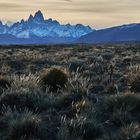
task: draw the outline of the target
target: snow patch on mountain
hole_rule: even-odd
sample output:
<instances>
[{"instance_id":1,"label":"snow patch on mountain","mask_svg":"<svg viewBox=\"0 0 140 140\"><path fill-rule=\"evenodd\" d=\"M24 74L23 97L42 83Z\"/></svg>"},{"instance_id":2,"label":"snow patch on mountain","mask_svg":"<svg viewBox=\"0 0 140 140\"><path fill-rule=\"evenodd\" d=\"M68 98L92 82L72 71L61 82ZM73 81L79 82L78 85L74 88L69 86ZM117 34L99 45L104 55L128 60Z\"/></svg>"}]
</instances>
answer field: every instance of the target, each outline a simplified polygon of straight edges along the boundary
<instances>
[{"instance_id":1,"label":"snow patch on mountain","mask_svg":"<svg viewBox=\"0 0 140 140\"><path fill-rule=\"evenodd\" d=\"M43 15L39 9L38 13L37 11L34 16L32 15L30 15L27 21L24 21L23 19L19 22L15 23L11 26L3 25L1 21L0 24L0 34L8 34L13 35L18 38L29 38L33 36L40 37L59 37L74 38L78 38L89 33L94 31L91 27L82 25L83 24L72 25L68 24L64 25L61 25L58 21L50 19L45 20Z\"/></svg>"}]
</instances>

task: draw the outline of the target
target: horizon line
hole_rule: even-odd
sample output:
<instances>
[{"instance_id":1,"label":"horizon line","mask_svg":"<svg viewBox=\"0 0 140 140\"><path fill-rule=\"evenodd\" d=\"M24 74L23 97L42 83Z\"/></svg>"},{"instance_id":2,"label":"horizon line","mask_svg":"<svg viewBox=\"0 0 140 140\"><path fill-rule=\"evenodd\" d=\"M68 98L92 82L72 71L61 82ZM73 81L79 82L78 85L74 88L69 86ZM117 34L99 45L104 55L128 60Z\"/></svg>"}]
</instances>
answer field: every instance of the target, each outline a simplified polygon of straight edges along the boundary
<instances>
[{"instance_id":1,"label":"horizon line","mask_svg":"<svg viewBox=\"0 0 140 140\"><path fill-rule=\"evenodd\" d=\"M127 23L117 24L110 26L103 27L97 28L95 26L91 27L92 26L81 23L69 23L71 22L64 23L59 21L59 20L49 17L50 18L45 18L43 19L45 20L49 20L50 19L58 21L61 25L65 25L69 24L73 26L80 24L85 26L89 26L91 28L95 30L102 30L115 27L124 26L130 25L133 24L140 24L140 22L133 22ZM44 15L42 11L40 10L36 10L38 11L34 12L34 14L29 14L28 18L24 19L26 18L22 18L19 20L1 20L0 18L0 22L1 21L3 25L7 25L8 27L7 23L9 22L10 24L10 21L12 25L16 23L20 23L22 20L27 21L28 21L29 17L32 16L34 17L37 12L41 12L44 18L44 16Z\"/></svg>"}]
</instances>

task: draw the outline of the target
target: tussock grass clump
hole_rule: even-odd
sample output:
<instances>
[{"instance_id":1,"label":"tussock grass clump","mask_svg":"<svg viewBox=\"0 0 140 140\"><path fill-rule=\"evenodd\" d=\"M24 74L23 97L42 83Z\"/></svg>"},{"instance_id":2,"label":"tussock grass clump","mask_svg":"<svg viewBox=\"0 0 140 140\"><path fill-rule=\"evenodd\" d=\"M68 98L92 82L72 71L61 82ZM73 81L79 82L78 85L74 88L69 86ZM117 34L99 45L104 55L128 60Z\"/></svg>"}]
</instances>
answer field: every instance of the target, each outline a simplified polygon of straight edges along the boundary
<instances>
[{"instance_id":1,"label":"tussock grass clump","mask_svg":"<svg viewBox=\"0 0 140 140\"><path fill-rule=\"evenodd\" d=\"M16 120L11 121L9 128L9 133L8 140L13 140L28 139L30 138L41 139L43 140L45 133L43 134L41 127L42 125L42 121L40 116L32 113L33 112L24 112L26 113L22 114L16 118L14 119Z\"/></svg>"},{"instance_id":2,"label":"tussock grass clump","mask_svg":"<svg viewBox=\"0 0 140 140\"><path fill-rule=\"evenodd\" d=\"M113 96L107 97L104 102L104 106L105 110L109 112L113 112L119 109L126 110L128 110L130 112L139 112L140 102L140 95L136 94L129 93L125 93L125 94Z\"/></svg>"},{"instance_id":3,"label":"tussock grass clump","mask_svg":"<svg viewBox=\"0 0 140 140\"><path fill-rule=\"evenodd\" d=\"M74 116L81 115L81 114L87 117L88 118L92 117L91 118L93 119L93 114L95 118L96 116L96 114L94 108L93 110L93 105L94 103L93 102L88 100L89 99L83 99L81 100L76 102L72 104L72 105L70 113ZM94 109L94 113L93 111Z\"/></svg>"},{"instance_id":4,"label":"tussock grass clump","mask_svg":"<svg viewBox=\"0 0 140 140\"><path fill-rule=\"evenodd\" d=\"M68 94L61 95L57 98L56 99L54 105L53 105L56 110L61 111L62 114L68 116L66 117L71 117L75 116L75 110L72 109L72 105L73 105L77 102L82 100L83 98L81 93L76 94L70 93Z\"/></svg>"},{"instance_id":5,"label":"tussock grass clump","mask_svg":"<svg viewBox=\"0 0 140 140\"><path fill-rule=\"evenodd\" d=\"M57 99L54 105L55 105L55 108L60 111L64 113L64 115L65 115L70 118L76 116L78 114L79 114L84 110L90 107L91 103L91 102L87 100L89 99L84 99L80 94L78 95L77 96L77 97L73 95L74 96L70 95L66 96L66 95L62 97Z\"/></svg>"},{"instance_id":6,"label":"tussock grass clump","mask_svg":"<svg viewBox=\"0 0 140 140\"><path fill-rule=\"evenodd\" d=\"M54 104L55 108L60 111L65 112L65 116L66 115L69 117L75 116L75 115L77 112L78 111L85 108L90 104L89 100L93 100L93 99L89 94L89 90L91 86L91 84L89 82L90 79L88 77L84 77L80 74L77 72L72 72L74 73L70 73L70 77L67 84L65 91L66 92L64 92L56 98L56 100Z\"/></svg>"},{"instance_id":7,"label":"tussock grass clump","mask_svg":"<svg viewBox=\"0 0 140 140\"><path fill-rule=\"evenodd\" d=\"M6 111L1 114L0 115L0 139L5 139L5 138L7 135L9 124L10 122L13 118L13 114L12 114L10 109L7 109Z\"/></svg>"},{"instance_id":8,"label":"tussock grass clump","mask_svg":"<svg viewBox=\"0 0 140 140\"><path fill-rule=\"evenodd\" d=\"M73 119L68 123L61 127L59 132L58 133L58 139L62 140L63 139L68 139L68 140L72 139L79 140L77 139L82 140L96 140L101 137L102 137L103 132L102 127L96 122L97 121L92 119L92 120L84 118L79 116L78 118L74 119ZM62 129L64 132L66 133L62 133Z\"/></svg>"},{"instance_id":9,"label":"tussock grass clump","mask_svg":"<svg viewBox=\"0 0 140 140\"><path fill-rule=\"evenodd\" d=\"M119 109L117 110L111 114L111 116L110 120L117 126L123 126L125 124L130 124L131 122L132 120L133 122L133 117L131 116L131 112L130 114L126 109L126 111Z\"/></svg>"},{"instance_id":10,"label":"tussock grass clump","mask_svg":"<svg viewBox=\"0 0 140 140\"><path fill-rule=\"evenodd\" d=\"M83 96L87 96L88 93L92 86L92 84L90 82L90 78L86 76L85 78L81 73L78 73L78 71L76 72L71 73L67 86L67 90L72 93L76 94L80 94L79 93Z\"/></svg>"},{"instance_id":11,"label":"tussock grass clump","mask_svg":"<svg viewBox=\"0 0 140 140\"><path fill-rule=\"evenodd\" d=\"M68 73L62 68L54 67L49 69L48 69L41 75L39 83L40 87L42 87L44 91L45 89L46 91L47 86L48 87L50 91L55 91L55 92L59 90L64 88L68 80Z\"/></svg>"},{"instance_id":12,"label":"tussock grass clump","mask_svg":"<svg viewBox=\"0 0 140 140\"><path fill-rule=\"evenodd\" d=\"M11 69L10 65L9 65L5 63L1 65L0 66L0 73L3 75L8 75L6 74L10 73Z\"/></svg>"},{"instance_id":13,"label":"tussock grass clump","mask_svg":"<svg viewBox=\"0 0 140 140\"><path fill-rule=\"evenodd\" d=\"M9 79L2 76L0 76L0 92L5 89L9 89L7 88L11 87L11 83Z\"/></svg>"},{"instance_id":14,"label":"tussock grass clump","mask_svg":"<svg viewBox=\"0 0 140 140\"><path fill-rule=\"evenodd\" d=\"M89 120L85 121L80 127L78 127L77 132L78 130L78 129L83 133L81 133L83 140L92 139L90 140L95 140L100 137L101 137L102 133L101 127L97 124L94 123L93 120L89 121L91 120ZM79 126L79 124L77 124L78 126Z\"/></svg>"},{"instance_id":15,"label":"tussock grass clump","mask_svg":"<svg viewBox=\"0 0 140 140\"><path fill-rule=\"evenodd\" d=\"M100 127L97 123L96 125L92 120L90 121L91 120L87 121L83 124L83 125L81 129L83 132L83 137L82 135L83 139L84 140L89 140L87 139L95 140L102 136L102 130L101 125Z\"/></svg>"},{"instance_id":16,"label":"tussock grass clump","mask_svg":"<svg viewBox=\"0 0 140 140\"><path fill-rule=\"evenodd\" d=\"M0 101L0 111L2 111L4 106L4 108L7 107L5 108L10 107L12 109L16 108L19 109L29 108L30 109L35 109L34 104L31 99L28 98L27 94L15 92L16 93L6 93L2 95L1 94Z\"/></svg>"},{"instance_id":17,"label":"tussock grass clump","mask_svg":"<svg viewBox=\"0 0 140 140\"><path fill-rule=\"evenodd\" d=\"M35 74L30 73L26 74L20 75L13 74L12 76L14 83L12 87L12 89L17 90L18 88L18 90L20 89L23 90L21 89L28 90L30 89L30 91L37 90L38 90L38 84L37 86L38 80L38 76Z\"/></svg>"},{"instance_id":18,"label":"tussock grass clump","mask_svg":"<svg viewBox=\"0 0 140 140\"><path fill-rule=\"evenodd\" d=\"M65 94L58 97L56 101L56 107L60 108L58 107L62 108L66 108L72 105L72 103L74 103L83 99L83 97L81 93L73 94L75 93L68 93L70 94Z\"/></svg>"},{"instance_id":19,"label":"tussock grass clump","mask_svg":"<svg viewBox=\"0 0 140 140\"><path fill-rule=\"evenodd\" d=\"M73 60L69 62L69 70L75 72L77 72L77 69L80 73L81 72L87 69L87 66L84 61L78 60Z\"/></svg>"},{"instance_id":20,"label":"tussock grass clump","mask_svg":"<svg viewBox=\"0 0 140 140\"><path fill-rule=\"evenodd\" d=\"M120 140L139 140L140 138L140 124L136 123L133 123L127 126L122 127L120 131L119 138L120 136Z\"/></svg>"},{"instance_id":21,"label":"tussock grass clump","mask_svg":"<svg viewBox=\"0 0 140 140\"><path fill-rule=\"evenodd\" d=\"M140 71L138 76L137 74L137 78L136 76L135 79L132 81L130 86L131 86L130 90L133 92L138 93L140 93Z\"/></svg>"},{"instance_id":22,"label":"tussock grass clump","mask_svg":"<svg viewBox=\"0 0 140 140\"><path fill-rule=\"evenodd\" d=\"M137 120L138 118L137 113L140 113L140 109L139 111L140 105L140 95L136 94L128 93L127 93L120 95L116 95L116 96L114 95L109 97L105 97L107 98L105 99L102 107L103 109L103 113L107 115L109 120L113 122L115 125L120 126L124 125L125 124L130 124L133 120Z\"/></svg>"},{"instance_id":23,"label":"tussock grass clump","mask_svg":"<svg viewBox=\"0 0 140 140\"><path fill-rule=\"evenodd\" d=\"M134 68L130 68L132 69L129 74L128 77L129 75L128 79L128 83L130 87L131 92L140 93L140 66L135 66Z\"/></svg>"},{"instance_id":24,"label":"tussock grass clump","mask_svg":"<svg viewBox=\"0 0 140 140\"><path fill-rule=\"evenodd\" d=\"M118 132L114 134L112 134L109 136L103 136L105 137L100 140L139 140L140 138L140 124L138 123L130 123L132 124L126 125L120 128Z\"/></svg>"},{"instance_id":25,"label":"tussock grass clump","mask_svg":"<svg viewBox=\"0 0 140 140\"><path fill-rule=\"evenodd\" d=\"M26 107L28 110L35 111L44 111L52 107L53 104L55 100L51 95L43 92L38 89L34 88L36 89L20 88L18 89L19 86L17 87L12 86L11 88L4 91L0 97L0 113L7 108L15 109L20 110L24 110Z\"/></svg>"}]
</instances>

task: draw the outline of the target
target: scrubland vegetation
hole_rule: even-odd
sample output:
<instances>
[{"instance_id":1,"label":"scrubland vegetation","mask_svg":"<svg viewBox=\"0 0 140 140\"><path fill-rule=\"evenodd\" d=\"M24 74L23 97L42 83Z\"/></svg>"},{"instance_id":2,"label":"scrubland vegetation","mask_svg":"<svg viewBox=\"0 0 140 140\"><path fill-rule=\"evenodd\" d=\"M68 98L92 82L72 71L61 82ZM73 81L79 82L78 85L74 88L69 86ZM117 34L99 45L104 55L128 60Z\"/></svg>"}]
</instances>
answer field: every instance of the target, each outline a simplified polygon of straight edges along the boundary
<instances>
[{"instance_id":1,"label":"scrubland vegetation","mask_svg":"<svg viewBox=\"0 0 140 140\"><path fill-rule=\"evenodd\" d=\"M139 140L140 138L140 44L107 44L105 45L90 45L44 46L1 46L0 49L0 140Z\"/></svg>"}]
</instances>

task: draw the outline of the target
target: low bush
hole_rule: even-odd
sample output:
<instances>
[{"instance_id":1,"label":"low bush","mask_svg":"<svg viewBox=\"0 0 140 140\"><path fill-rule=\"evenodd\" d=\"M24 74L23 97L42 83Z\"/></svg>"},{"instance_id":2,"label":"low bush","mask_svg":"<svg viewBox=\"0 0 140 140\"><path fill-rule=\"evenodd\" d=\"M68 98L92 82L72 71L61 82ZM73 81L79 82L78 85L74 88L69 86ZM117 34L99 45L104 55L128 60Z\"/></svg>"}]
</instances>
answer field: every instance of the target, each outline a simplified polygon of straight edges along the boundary
<instances>
[{"instance_id":1,"label":"low bush","mask_svg":"<svg viewBox=\"0 0 140 140\"><path fill-rule=\"evenodd\" d=\"M33 138L37 139L37 138L41 140L45 139L44 135L46 134L44 133L43 132L41 128L42 128L42 121L40 116L32 113L31 112L27 112L27 113L21 115L16 118L12 121L10 123L9 127L9 131L8 140L15 140L26 139Z\"/></svg>"},{"instance_id":2,"label":"low bush","mask_svg":"<svg viewBox=\"0 0 140 140\"><path fill-rule=\"evenodd\" d=\"M74 120L73 123L71 123L68 127L70 135L70 136L77 137L81 137L82 139L83 140L90 140L88 139L92 140L95 140L100 137L102 136L102 130L100 125L95 122L95 120L86 120L82 121Z\"/></svg>"},{"instance_id":3,"label":"low bush","mask_svg":"<svg viewBox=\"0 0 140 140\"><path fill-rule=\"evenodd\" d=\"M43 90L47 90L45 89L48 87L50 91L55 91L55 92L59 90L64 88L68 80L68 73L66 72L67 71L61 68L54 67L54 68L47 69L43 74L41 74L40 78L39 85Z\"/></svg>"},{"instance_id":4,"label":"low bush","mask_svg":"<svg viewBox=\"0 0 140 140\"><path fill-rule=\"evenodd\" d=\"M4 77L1 77L0 75L0 95L3 91L3 90L7 89L11 87L11 81Z\"/></svg>"},{"instance_id":5,"label":"low bush","mask_svg":"<svg viewBox=\"0 0 140 140\"><path fill-rule=\"evenodd\" d=\"M12 109L17 109L19 110L27 108L30 109L35 110L35 106L34 105L33 100L28 98L27 94L16 92L14 93L6 93L2 95L1 94L0 101L0 112L4 111L3 110L3 108L7 108L10 107Z\"/></svg>"}]
</instances>

